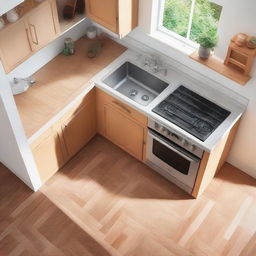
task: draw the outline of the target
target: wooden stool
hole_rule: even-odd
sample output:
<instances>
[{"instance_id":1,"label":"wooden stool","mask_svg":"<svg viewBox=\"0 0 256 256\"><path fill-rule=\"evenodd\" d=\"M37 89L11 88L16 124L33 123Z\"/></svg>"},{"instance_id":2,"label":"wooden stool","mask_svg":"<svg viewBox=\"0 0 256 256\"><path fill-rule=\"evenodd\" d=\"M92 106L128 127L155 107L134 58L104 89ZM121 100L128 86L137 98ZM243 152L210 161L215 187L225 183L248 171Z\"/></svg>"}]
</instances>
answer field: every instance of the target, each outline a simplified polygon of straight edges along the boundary
<instances>
[{"instance_id":1,"label":"wooden stool","mask_svg":"<svg viewBox=\"0 0 256 256\"><path fill-rule=\"evenodd\" d=\"M231 40L225 61L225 65L234 67L236 69L240 70L244 75L248 76L251 70L253 62L253 59L256 54L256 49L251 49L245 46L241 47L235 44L235 38L234 36Z\"/></svg>"}]
</instances>

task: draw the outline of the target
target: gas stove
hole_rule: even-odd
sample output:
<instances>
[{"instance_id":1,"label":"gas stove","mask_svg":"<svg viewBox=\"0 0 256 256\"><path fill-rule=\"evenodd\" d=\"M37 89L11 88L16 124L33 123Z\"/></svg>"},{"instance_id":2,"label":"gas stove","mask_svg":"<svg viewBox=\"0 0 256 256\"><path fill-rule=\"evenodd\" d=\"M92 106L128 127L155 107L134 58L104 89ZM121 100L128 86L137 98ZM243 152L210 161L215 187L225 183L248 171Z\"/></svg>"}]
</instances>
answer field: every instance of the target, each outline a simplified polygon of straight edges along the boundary
<instances>
[{"instance_id":1,"label":"gas stove","mask_svg":"<svg viewBox=\"0 0 256 256\"><path fill-rule=\"evenodd\" d=\"M230 115L230 111L226 110L196 93L190 90L181 84L180 86L163 101L154 108L152 111L159 115L183 129L197 138L202 141L205 141L224 120Z\"/></svg>"}]
</instances>

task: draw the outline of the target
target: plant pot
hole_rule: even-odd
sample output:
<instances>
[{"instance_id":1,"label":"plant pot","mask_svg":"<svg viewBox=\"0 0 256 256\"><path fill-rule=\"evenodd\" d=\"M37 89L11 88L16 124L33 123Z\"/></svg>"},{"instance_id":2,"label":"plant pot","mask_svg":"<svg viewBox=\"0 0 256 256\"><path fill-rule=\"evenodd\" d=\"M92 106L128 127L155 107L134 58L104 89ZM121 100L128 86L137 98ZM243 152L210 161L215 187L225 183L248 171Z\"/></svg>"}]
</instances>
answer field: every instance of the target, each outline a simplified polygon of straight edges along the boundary
<instances>
[{"instance_id":1,"label":"plant pot","mask_svg":"<svg viewBox=\"0 0 256 256\"><path fill-rule=\"evenodd\" d=\"M206 48L202 46L200 46L198 52L200 58L204 59L208 59L210 55L211 51L211 50L210 48Z\"/></svg>"}]
</instances>

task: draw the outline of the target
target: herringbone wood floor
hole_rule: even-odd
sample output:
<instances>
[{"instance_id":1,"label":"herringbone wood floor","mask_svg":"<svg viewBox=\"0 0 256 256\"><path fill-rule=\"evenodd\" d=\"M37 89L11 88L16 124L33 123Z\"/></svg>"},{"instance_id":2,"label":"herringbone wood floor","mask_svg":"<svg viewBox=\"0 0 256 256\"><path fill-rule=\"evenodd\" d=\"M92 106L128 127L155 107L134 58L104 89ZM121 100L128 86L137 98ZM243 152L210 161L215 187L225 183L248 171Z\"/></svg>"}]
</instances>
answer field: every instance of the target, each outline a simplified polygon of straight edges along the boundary
<instances>
[{"instance_id":1,"label":"herringbone wood floor","mask_svg":"<svg viewBox=\"0 0 256 256\"><path fill-rule=\"evenodd\" d=\"M0 167L0 256L33 255L56 256L62 255L91 256L124 255L128 256L207 255L211 256L232 255L256 256L256 181L233 167L226 164L207 190L199 199L195 200L174 185L164 179L149 168L101 137L97 136L37 193L33 193L21 182L4 167Z\"/></svg>"}]
</instances>

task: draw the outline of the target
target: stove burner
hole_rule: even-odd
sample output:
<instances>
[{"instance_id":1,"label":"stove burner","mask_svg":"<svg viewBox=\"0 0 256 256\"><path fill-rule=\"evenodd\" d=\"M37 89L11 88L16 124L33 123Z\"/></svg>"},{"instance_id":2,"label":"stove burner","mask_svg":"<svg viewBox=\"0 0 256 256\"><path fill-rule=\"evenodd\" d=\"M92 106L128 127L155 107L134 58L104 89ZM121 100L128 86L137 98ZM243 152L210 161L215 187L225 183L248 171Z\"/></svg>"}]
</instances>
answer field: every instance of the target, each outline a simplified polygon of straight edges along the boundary
<instances>
[{"instance_id":1,"label":"stove burner","mask_svg":"<svg viewBox=\"0 0 256 256\"><path fill-rule=\"evenodd\" d=\"M199 133L206 134L212 131L213 129L213 127L208 123L202 120L198 120L194 125L195 128Z\"/></svg>"},{"instance_id":2,"label":"stove burner","mask_svg":"<svg viewBox=\"0 0 256 256\"><path fill-rule=\"evenodd\" d=\"M139 92L135 89L131 89L129 93L129 95L133 97L137 95L138 93Z\"/></svg>"},{"instance_id":3,"label":"stove burner","mask_svg":"<svg viewBox=\"0 0 256 256\"><path fill-rule=\"evenodd\" d=\"M171 122L175 124L189 133L193 135L202 141L205 141L214 130L229 116L230 112L226 110L196 93L192 91L181 85L163 101L154 108L153 111L154 112Z\"/></svg>"},{"instance_id":4,"label":"stove burner","mask_svg":"<svg viewBox=\"0 0 256 256\"><path fill-rule=\"evenodd\" d=\"M144 101L148 101L149 100L149 96L148 95L144 95L140 98Z\"/></svg>"}]
</instances>

